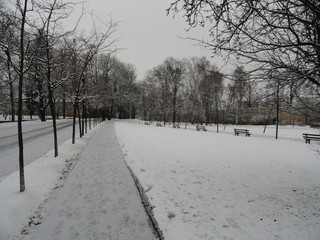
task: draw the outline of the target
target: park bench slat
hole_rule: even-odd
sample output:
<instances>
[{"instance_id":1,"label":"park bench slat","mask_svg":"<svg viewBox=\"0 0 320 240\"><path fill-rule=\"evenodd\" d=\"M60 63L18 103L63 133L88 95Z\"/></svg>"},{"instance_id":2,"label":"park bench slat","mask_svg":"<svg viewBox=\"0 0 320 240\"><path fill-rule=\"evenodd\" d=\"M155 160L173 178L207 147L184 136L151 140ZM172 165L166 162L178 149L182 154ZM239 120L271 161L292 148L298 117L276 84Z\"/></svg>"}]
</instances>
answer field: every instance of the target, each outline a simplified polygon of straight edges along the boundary
<instances>
[{"instance_id":1,"label":"park bench slat","mask_svg":"<svg viewBox=\"0 0 320 240\"><path fill-rule=\"evenodd\" d=\"M310 144L311 139L312 140L316 141L320 141L320 134L313 134L303 133L303 137L305 140L305 142Z\"/></svg>"},{"instance_id":2,"label":"park bench slat","mask_svg":"<svg viewBox=\"0 0 320 240\"><path fill-rule=\"evenodd\" d=\"M201 131L199 130L206 131L207 131L206 127L202 125L196 125L196 131Z\"/></svg>"},{"instance_id":3,"label":"park bench slat","mask_svg":"<svg viewBox=\"0 0 320 240\"><path fill-rule=\"evenodd\" d=\"M234 129L234 132L236 136L239 136L240 132L241 133L245 134L246 137L251 135L251 134L248 129Z\"/></svg>"}]
</instances>

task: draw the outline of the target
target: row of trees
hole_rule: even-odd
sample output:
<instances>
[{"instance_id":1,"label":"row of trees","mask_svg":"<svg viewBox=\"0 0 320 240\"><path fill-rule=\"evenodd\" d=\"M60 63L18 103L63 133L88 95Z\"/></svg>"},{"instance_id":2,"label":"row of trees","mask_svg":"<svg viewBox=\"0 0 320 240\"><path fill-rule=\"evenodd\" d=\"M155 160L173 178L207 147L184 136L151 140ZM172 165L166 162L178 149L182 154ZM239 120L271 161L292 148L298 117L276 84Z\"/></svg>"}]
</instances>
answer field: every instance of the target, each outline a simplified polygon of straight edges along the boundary
<instances>
[{"instance_id":1,"label":"row of trees","mask_svg":"<svg viewBox=\"0 0 320 240\"><path fill-rule=\"evenodd\" d=\"M161 64L155 67L148 72L145 79L140 85L141 92L140 111L145 119L152 119L165 122L164 124L169 121L175 122L180 121L182 116L187 121L199 120L200 115L202 115L202 109L204 109L207 123L210 123L210 114L214 107L218 109L223 89L222 82L223 78L222 74L205 58L180 59L168 58Z\"/></svg>"},{"instance_id":2,"label":"row of trees","mask_svg":"<svg viewBox=\"0 0 320 240\"><path fill-rule=\"evenodd\" d=\"M28 110L31 115L36 112L42 121L46 121L48 109L49 109L53 124L54 148L54 156L58 156L58 142L56 125L57 105L62 105L62 115L66 118L67 106L72 105L73 128L72 143L75 143L76 118L78 118L80 138L87 131L87 119L93 117L109 118L113 116L124 117L134 117L136 108L132 96L136 90L135 80L136 76L135 69L132 65L121 62L116 58L114 44L116 40L115 33L118 24L112 21L99 23L104 27L99 29L95 28L89 33L77 33L75 28L67 31L63 27L64 20L72 13L75 3L54 0L46 1L42 0L30 1L26 0L22 1L18 0L13 7L8 2L0 1L0 73L0 106L2 112L10 112L11 120L15 121L16 113L18 117L19 154L20 172L20 192L25 190L22 123L22 116Z\"/></svg>"},{"instance_id":3,"label":"row of trees","mask_svg":"<svg viewBox=\"0 0 320 240\"><path fill-rule=\"evenodd\" d=\"M245 70L243 66L236 67L231 74L222 74L217 67L211 64L209 60L205 58L177 59L170 57L161 64L148 71L144 80L139 83L140 94L139 107L139 116L146 120L169 122L187 122L205 124L216 123L219 132L219 123L231 123L236 124L249 122L245 119L245 114L253 116L257 116L255 122L261 124L267 124L271 122L279 123L280 108L283 114L289 115L291 125L293 122L294 116L298 115L308 117L319 117L319 96L317 88L311 87L309 83L304 83L303 86L298 86L290 79L288 79L288 74L280 71L274 71L258 78L255 72L251 73ZM273 112L277 112L275 118Z\"/></svg>"},{"instance_id":4,"label":"row of trees","mask_svg":"<svg viewBox=\"0 0 320 240\"><path fill-rule=\"evenodd\" d=\"M190 59L176 59L171 57L167 59L161 64L155 67L148 72L144 80L140 83L140 99L139 110L140 114L144 119L162 121L165 123L169 121L174 123L179 121L204 123L208 124L214 122L218 124L222 120L221 112L227 112L231 109L236 109L236 118L235 122L238 123L241 113L241 109L262 103L257 101L257 94L254 94L256 86L250 79L249 74L245 72L244 67L237 67L231 76L226 76L221 73L218 68L211 64L209 60L204 57L200 58L194 57ZM228 80L226 85L224 79Z\"/></svg>"}]
</instances>

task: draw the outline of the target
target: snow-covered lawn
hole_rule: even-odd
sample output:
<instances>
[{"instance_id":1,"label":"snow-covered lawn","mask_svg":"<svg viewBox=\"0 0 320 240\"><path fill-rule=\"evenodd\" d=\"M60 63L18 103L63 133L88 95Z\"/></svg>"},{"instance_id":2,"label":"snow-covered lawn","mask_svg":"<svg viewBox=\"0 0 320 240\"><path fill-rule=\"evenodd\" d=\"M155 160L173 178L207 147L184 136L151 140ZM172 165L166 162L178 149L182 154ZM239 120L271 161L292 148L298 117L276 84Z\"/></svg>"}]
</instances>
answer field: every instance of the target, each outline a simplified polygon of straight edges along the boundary
<instances>
[{"instance_id":1,"label":"snow-covered lawn","mask_svg":"<svg viewBox=\"0 0 320 240\"><path fill-rule=\"evenodd\" d=\"M142 184L151 203L154 207L154 213L164 234L166 240L188 239L259 240L281 239L285 240L320 239L320 155L313 150L317 148L317 143L305 144L302 138L302 132L318 132L307 127L280 126L280 139L274 140L274 127L268 127L266 134L262 134L263 126L241 126L250 129L252 137L238 136L233 135L233 126L227 126L226 130L221 129L220 133L215 132L216 126L208 126L208 132L195 132L195 126L189 126L187 130L181 129L174 129L170 126L165 127L147 126L137 121L117 121L116 126L117 135L127 162Z\"/></svg>"}]
</instances>

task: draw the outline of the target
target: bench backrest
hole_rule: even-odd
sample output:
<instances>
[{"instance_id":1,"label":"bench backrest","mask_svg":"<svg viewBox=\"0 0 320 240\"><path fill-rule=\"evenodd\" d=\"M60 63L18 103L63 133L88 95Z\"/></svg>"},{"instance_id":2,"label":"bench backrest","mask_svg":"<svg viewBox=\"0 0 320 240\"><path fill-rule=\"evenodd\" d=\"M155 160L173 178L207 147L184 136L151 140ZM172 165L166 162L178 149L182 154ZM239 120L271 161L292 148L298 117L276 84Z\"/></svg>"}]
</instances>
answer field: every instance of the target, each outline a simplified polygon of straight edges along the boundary
<instances>
[{"instance_id":1,"label":"bench backrest","mask_svg":"<svg viewBox=\"0 0 320 240\"><path fill-rule=\"evenodd\" d=\"M239 132L249 132L249 130L247 129L234 129L234 131Z\"/></svg>"},{"instance_id":2,"label":"bench backrest","mask_svg":"<svg viewBox=\"0 0 320 240\"><path fill-rule=\"evenodd\" d=\"M313 134L303 133L303 136L306 137L310 136L311 137L320 137L320 135L318 134Z\"/></svg>"}]
</instances>

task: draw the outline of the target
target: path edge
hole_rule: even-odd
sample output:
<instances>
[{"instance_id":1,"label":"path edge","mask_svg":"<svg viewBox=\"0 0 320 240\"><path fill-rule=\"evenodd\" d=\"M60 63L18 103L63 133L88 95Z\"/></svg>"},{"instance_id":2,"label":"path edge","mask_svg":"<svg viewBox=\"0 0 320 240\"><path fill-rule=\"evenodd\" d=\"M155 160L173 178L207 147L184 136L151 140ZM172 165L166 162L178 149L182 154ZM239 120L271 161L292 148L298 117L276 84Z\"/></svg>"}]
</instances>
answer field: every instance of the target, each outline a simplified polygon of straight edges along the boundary
<instances>
[{"instance_id":1,"label":"path edge","mask_svg":"<svg viewBox=\"0 0 320 240\"><path fill-rule=\"evenodd\" d=\"M153 211L153 207L150 203L148 197L145 192L139 180L125 160L124 156L123 155L123 160L125 163L127 167L130 172L138 191L143 205L147 215L148 215L149 221L149 223L153 229L154 233L158 239L162 240L166 240L165 239L157 221L154 216Z\"/></svg>"}]
</instances>

